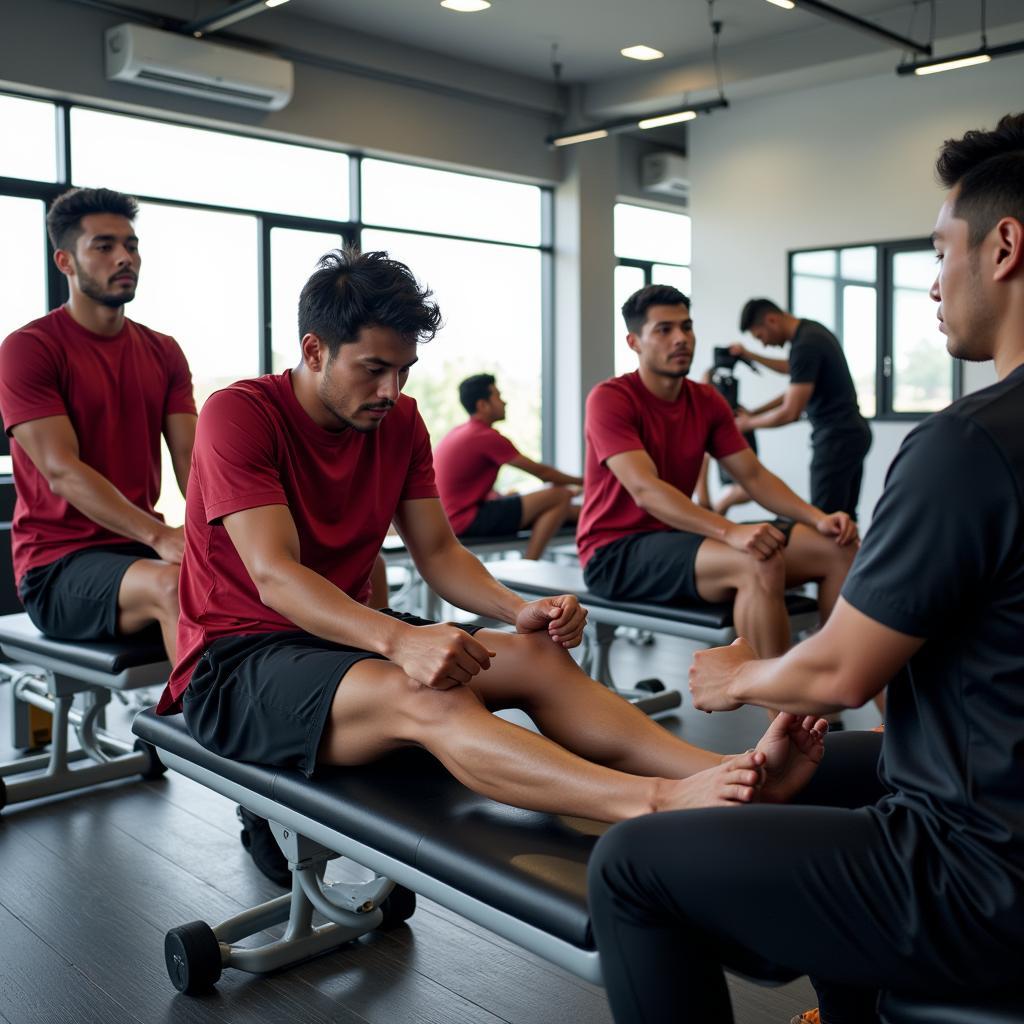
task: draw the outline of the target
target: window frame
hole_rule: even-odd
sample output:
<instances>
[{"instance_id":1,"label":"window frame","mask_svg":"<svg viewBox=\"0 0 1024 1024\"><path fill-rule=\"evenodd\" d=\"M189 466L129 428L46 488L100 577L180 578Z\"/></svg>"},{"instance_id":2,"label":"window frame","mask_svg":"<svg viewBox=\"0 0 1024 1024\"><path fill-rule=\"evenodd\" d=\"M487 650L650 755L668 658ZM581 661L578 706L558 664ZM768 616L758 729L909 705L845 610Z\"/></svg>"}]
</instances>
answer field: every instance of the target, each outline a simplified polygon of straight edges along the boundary
<instances>
[{"instance_id":1,"label":"window frame","mask_svg":"<svg viewBox=\"0 0 1024 1024\"><path fill-rule=\"evenodd\" d=\"M875 371L876 411L874 416L866 418L880 422L918 422L932 413L893 410L893 263L895 255L905 252L933 252L933 243L927 236L895 240L852 242L834 245L819 245L787 250L787 309L792 310L794 301L794 280L796 276L812 277L833 282L835 290L836 336L842 346L843 290L846 285L875 288L876 293L876 358ZM876 278L874 283L843 277L840 270L841 262L838 256L844 249L874 248L876 252ZM837 272L831 276L797 273L794 269L794 258L806 252L836 251L837 255ZM951 358L951 402L963 396L963 363Z\"/></svg>"}]
</instances>

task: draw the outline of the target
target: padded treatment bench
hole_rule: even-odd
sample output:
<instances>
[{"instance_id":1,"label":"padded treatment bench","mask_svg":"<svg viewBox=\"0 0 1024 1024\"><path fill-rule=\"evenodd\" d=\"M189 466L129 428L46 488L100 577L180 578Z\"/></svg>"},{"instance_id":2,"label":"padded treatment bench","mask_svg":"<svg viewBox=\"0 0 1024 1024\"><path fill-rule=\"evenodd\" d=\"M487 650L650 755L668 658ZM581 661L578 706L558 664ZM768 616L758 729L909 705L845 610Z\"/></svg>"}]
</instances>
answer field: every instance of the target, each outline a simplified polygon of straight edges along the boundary
<instances>
[{"instance_id":1,"label":"padded treatment bench","mask_svg":"<svg viewBox=\"0 0 1024 1024\"><path fill-rule=\"evenodd\" d=\"M0 765L0 809L9 804L65 792L137 774L152 779L165 771L151 746L141 741L132 744L105 731L104 713L113 691L124 691L165 683L170 670L162 643L154 633L112 642L74 642L49 639L37 630L26 613L0 616L0 652L14 664L0 664L0 681L5 677L12 683L13 746L31 747L25 727L29 704L54 715L49 753L31 755ZM80 749L69 750L70 728L75 729Z\"/></svg>"},{"instance_id":2,"label":"padded treatment bench","mask_svg":"<svg viewBox=\"0 0 1024 1024\"><path fill-rule=\"evenodd\" d=\"M644 680L633 690L617 688L610 669L610 647L620 626L683 638L709 647L727 645L736 639L731 603L672 606L612 601L595 595L587 589L581 568L577 565L525 560L508 560L492 564L490 569L495 578L527 600L562 594L574 594L589 611L587 647L583 667L591 676L651 714L680 706L682 698L678 690L665 691L659 680ZM787 607L794 635L817 624L817 601L803 595L786 594Z\"/></svg>"},{"instance_id":3,"label":"padded treatment bench","mask_svg":"<svg viewBox=\"0 0 1024 1024\"><path fill-rule=\"evenodd\" d=\"M425 751L405 750L364 767L322 770L311 780L299 772L231 761L212 754L192 739L180 715L160 719L150 708L137 716L132 729L142 740L154 746L167 766L267 818L293 869L293 891L215 926L198 921L170 930L165 947L168 972L177 989L191 994L210 989L226 966L263 974L333 949L362 934L400 922L413 914L416 892L594 983L601 979L586 903L586 864L593 845L606 826L593 822L527 811L496 803L465 788ZM323 882L325 862L340 855L373 872L373 880L360 884ZM285 937L254 948L233 945L269 927L287 922ZM314 909L333 922L316 928L310 923Z\"/></svg>"}]
</instances>

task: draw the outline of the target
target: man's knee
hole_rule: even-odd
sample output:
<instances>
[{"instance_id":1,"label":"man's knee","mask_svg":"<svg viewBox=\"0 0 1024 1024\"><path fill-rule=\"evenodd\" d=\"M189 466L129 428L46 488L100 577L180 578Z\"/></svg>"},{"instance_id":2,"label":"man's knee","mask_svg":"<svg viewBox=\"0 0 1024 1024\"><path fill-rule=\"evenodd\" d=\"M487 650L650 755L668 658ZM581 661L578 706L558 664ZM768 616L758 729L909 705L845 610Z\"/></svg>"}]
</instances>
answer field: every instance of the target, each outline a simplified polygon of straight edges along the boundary
<instances>
[{"instance_id":1,"label":"man's knee","mask_svg":"<svg viewBox=\"0 0 1024 1024\"><path fill-rule=\"evenodd\" d=\"M426 737L443 729L460 728L467 716L484 710L481 702L469 686L461 685L445 690L424 686L397 670L393 691L395 699L389 702L389 713L393 713L399 738L406 741L422 743ZM389 700L383 692L380 700Z\"/></svg>"},{"instance_id":2,"label":"man's knee","mask_svg":"<svg viewBox=\"0 0 1024 1024\"><path fill-rule=\"evenodd\" d=\"M151 591L151 599L155 610L159 617L166 617L177 618L179 611L179 582L180 566L172 564L158 566L153 575Z\"/></svg>"},{"instance_id":3,"label":"man's knee","mask_svg":"<svg viewBox=\"0 0 1024 1024\"><path fill-rule=\"evenodd\" d=\"M774 596L784 595L786 570L785 560L779 552L765 560L748 555L743 565L738 589L748 589Z\"/></svg>"}]
</instances>

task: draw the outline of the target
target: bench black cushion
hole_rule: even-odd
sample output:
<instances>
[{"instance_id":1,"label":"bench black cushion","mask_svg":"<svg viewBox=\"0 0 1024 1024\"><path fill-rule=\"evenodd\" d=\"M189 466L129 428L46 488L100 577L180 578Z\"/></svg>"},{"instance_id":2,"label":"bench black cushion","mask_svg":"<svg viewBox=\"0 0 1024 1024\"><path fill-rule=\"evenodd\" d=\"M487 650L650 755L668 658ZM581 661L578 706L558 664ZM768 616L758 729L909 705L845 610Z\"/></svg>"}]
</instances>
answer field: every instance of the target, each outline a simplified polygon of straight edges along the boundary
<instances>
[{"instance_id":1,"label":"bench black cushion","mask_svg":"<svg viewBox=\"0 0 1024 1024\"><path fill-rule=\"evenodd\" d=\"M493 535L484 535L460 538L460 542L470 550L475 546L488 546L506 543L511 547L519 543L528 542L531 536L531 530L522 530L513 534ZM382 549L382 554L396 554L407 550L400 537L396 535L389 535L385 539ZM569 524L560 528L552 537L552 541L566 542L571 539L575 541L575 524Z\"/></svg>"},{"instance_id":2,"label":"bench black cushion","mask_svg":"<svg viewBox=\"0 0 1024 1024\"><path fill-rule=\"evenodd\" d=\"M213 755L190 737L181 715L161 718L148 709L136 717L132 730L143 739L301 813L353 839L416 868L462 892L583 949L594 949L586 900L586 862L603 825L512 808L473 793L456 780L431 755L419 750L402 751L367 766L345 769L326 768L310 780L299 772L240 763Z\"/></svg>"},{"instance_id":3,"label":"bench black cushion","mask_svg":"<svg viewBox=\"0 0 1024 1024\"><path fill-rule=\"evenodd\" d=\"M129 668L166 662L166 655L158 629L147 630L140 634L115 641L62 641L46 637L34 626L26 613L0 616L0 648L15 647L20 651L43 656L92 670L116 675Z\"/></svg>"},{"instance_id":4,"label":"bench black cushion","mask_svg":"<svg viewBox=\"0 0 1024 1024\"><path fill-rule=\"evenodd\" d=\"M944 998L886 992L881 996L880 1011L885 1024L1020 1024L1024 1019L1024 985L997 992L978 992L968 996Z\"/></svg>"},{"instance_id":5,"label":"bench black cushion","mask_svg":"<svg viewBox=\"0 0 1024 1024\"><path fill-rule=\"evenodd\" d=\"M495 577L513 590L521 588L538 597L554 596L567 593L576 595L583 604L589 607L614 610L717 629L723 629L733 626L732 603L706 603L672 606L610 600L597 595L587 589L581 567L539 561L510 560L489 564L488 568ZM798 594L786 594L787 610L791 616L813 613L817 610L817 603L812 599Z\"/></svg>"}]
</instances>

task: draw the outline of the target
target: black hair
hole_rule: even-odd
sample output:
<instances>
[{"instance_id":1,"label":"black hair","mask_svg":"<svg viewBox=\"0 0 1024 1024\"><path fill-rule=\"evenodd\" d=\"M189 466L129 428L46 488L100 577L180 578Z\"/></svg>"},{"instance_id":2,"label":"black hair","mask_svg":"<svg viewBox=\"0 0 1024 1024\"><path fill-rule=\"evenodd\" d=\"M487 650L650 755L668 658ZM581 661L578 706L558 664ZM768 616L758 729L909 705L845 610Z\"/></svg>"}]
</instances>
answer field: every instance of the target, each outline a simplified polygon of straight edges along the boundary
<instances>
[{"instance_id":1,"label":"black hair","mask_svg":"<svg viewBox=\"0 0 1024 1024\"><path fill-rule=\"evenodd\" d=\"M942 184L949 189L959 185L959 191L953 212L956 217L968 222L970 248L977 246L1001 218L1010 216L1024 223L1024 113L1002 116L994 131L970 130L960 139L949 139L943 143L936 165L936 174Z\"/></svg>"},{"instance_id":2,"label":"black hair","mask_svg":"<svg viewBox=\"0 0 1024 1024\"><path fill-rule=\"evenodd\" d=\"M475 414L478 401L482 400L486 401L490 398L491 390L497 380L492 374L476 374L462 381L459 386L459 398L462 405L470 415Z\"/></svg>"},{"instance_id":3,"label":"black hair","mask_svg":"<svg viewBox=\"0 0 1024 1024\"><path fill-rule=\"evenodd\" d=\"M113 214L123 216L132 221L138 216L138 203L133 197L105 188L73 188L61 194L53 201L46 218L47 230L53 249L72 249L82 232L81 219L92 214Z\"/></svg>"},{"instance_id":4,"label":"black hair","mask_svg":"<svg viewBox=\"0 0 1024 1024\"><path fill-rule=\"evenodd\" d=\"M361 253L354 247L327 252L318 262L318 266L301 291L298 310L299 337L316 334L327 346L332 360L342 344L355 342L361 329L368 326L391 328L410 340L424 342L431 340L441 325L441 313L436 303L428 301L432 294L429 288L421 288L406 265L390 258L386 252L377 251Z\"/></svg>"},{"instance_id":5,"label":"black hair","mask_svg":"<svg viewBox=\"0 0 1024 1024\"><path fill-rule=\"evenodd\" d=\"M639 333L643 327L648 309L655 305L684 305L690 307L690 298L674 287L669 285L652 284L641 289L631 295L621 307L621 312L628 330L633 333Z\"/></svg>"},{"instance_id":6,"label":"black hair","mask_svg":"<svg viewBox=\"0 0 1024 1024\"><path fill-rule=\"evenodd\" d=\"M743 307L740 318L739 331L745 332L761 323L766 316L773 313L780 314L784 311L771 300L764 298L756 298L748 301Z\"/></svg>"}]
</instances>

